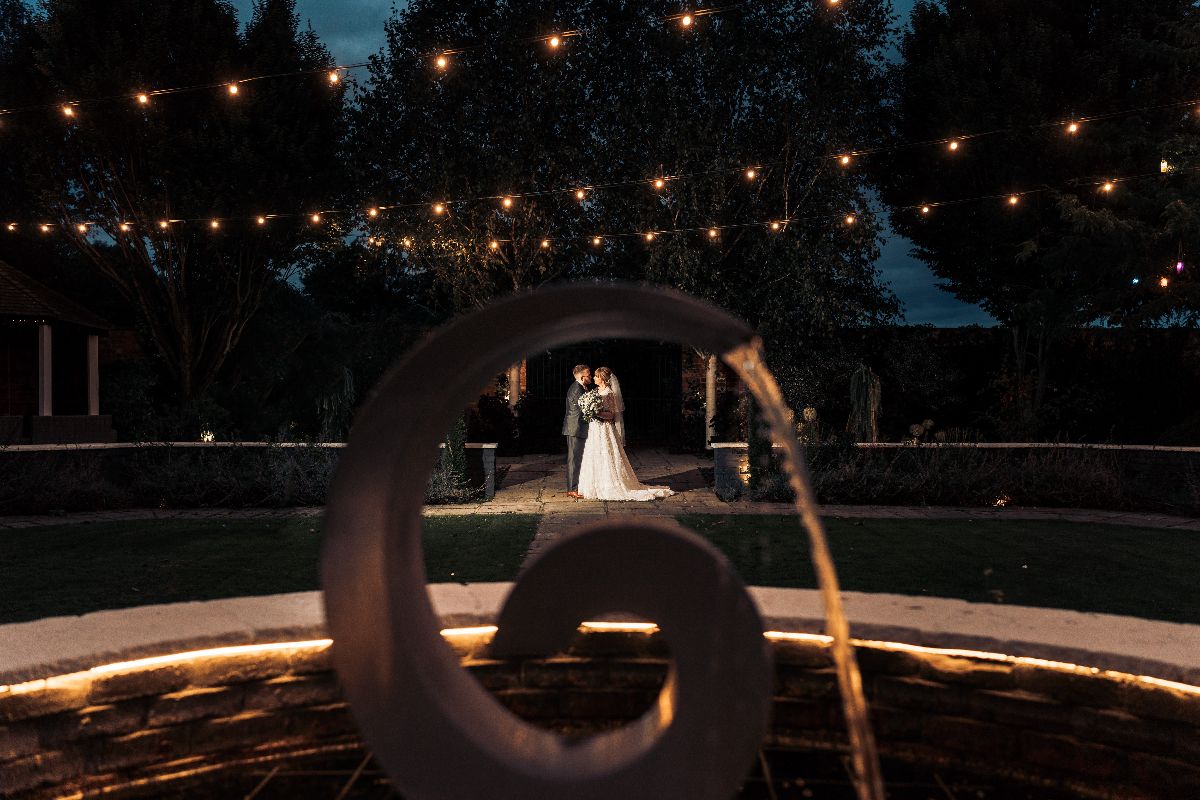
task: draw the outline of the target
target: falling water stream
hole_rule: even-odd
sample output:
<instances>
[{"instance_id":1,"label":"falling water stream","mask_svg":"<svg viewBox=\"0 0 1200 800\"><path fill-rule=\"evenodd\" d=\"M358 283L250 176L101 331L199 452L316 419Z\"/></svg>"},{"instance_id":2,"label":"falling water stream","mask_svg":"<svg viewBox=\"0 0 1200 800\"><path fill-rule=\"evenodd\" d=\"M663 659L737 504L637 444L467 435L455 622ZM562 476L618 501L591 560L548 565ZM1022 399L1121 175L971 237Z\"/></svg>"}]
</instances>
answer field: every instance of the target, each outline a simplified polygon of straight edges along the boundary
<instances>
[{"instance_id":1,"label":"falling water stream","mask_svg":"<svg viewBox=\"0 0 1200 800\"><path fill-rule=\"evenodd\" d=\"M870 725L860 671L850 639L849 625L844 612L837 575L801 449L779 386L764 360L761 341L756 339L753 343L736 348L724 354L723 358L738 374L749 388L760 406L774 440L783 444L785 457L784 463L790 487L794 491L796 509L809 538L811 553L826 616L826 632L832 639L832 652L850 740L854 783L859 800L884 800L885 792L874 735Z\"/></svg>"}]
</instances>

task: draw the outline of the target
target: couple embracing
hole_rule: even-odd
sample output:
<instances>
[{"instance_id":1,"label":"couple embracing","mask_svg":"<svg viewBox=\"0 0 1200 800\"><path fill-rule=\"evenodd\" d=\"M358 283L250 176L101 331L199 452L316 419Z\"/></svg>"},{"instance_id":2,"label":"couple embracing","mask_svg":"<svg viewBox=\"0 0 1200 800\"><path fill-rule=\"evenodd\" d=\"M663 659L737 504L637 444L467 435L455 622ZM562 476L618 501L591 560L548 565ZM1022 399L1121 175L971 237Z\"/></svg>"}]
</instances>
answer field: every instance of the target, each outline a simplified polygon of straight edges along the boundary
<instances>
[{"instance_id":1,"label":"couple embracing","mask_svg":"<svg viewBox=\"0 0 1200 800\"><path fill-rule=\"evenodd\" d=\"M647 486L639 482L624 450L623 400L619 381L608 367L600 367L595 372L596 387L592 388L592 371L588 365L577 365L573 371L575 380L567 391L565 415L562 432L567 439L568 451L568 495L575 498L620 501L648 501L669 496L674 492L666 486Z\"/></svg>"}]
</instances>

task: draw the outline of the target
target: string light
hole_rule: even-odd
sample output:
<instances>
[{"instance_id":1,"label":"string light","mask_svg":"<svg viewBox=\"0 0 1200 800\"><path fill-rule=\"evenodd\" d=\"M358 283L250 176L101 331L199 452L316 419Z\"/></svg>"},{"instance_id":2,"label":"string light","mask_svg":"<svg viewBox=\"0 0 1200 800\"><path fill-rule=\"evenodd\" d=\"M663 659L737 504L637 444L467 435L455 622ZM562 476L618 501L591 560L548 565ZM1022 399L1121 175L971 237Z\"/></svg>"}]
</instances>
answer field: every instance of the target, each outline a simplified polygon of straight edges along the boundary
<instances>
[{"instance_id":1,"label":"string light","mask_svg":"<svg viewBox=\"0 0 1200 800\"><path fill-rule=\"evenodd\" d=\"M711 239L715 239L719 236L719 231L715 228L710 228L708 231L708 237Z\"/></svg>"},{"instance_id":2,"label":"string light","mask_svg":"<svg viewBox=\"0 0 1200 800\"><path fill-rule=\"evenodd\" d=\"M1106 193L1112 193L1115 189L1115 184L1111 181L1107 181L1102 185L1101 190Z\"/></svg>"},{"instance_id":3,"label":"string light","mask_svg":"<svg viewBox=\"0 0 1200 800\"><path fill-rule=\"evenodd\" d=\"M315 224L319 224L321 221L321 215L318 213L313 213L310 217L311 223Z\"/></svg>"},{"instance_id":4,"label":"string light","mask_svg":"<svg viewBox=\"0 0 1200 800\"><path fill-rule=\"evenodd\" d=\"M1160 279L1159 284L1161 288L1167 288L1169 285L1169 279L1165 276Z\"/></svg>"},{"instance_id":5,"label":"string light","mask_svg":"<svg viewBox=\"0 0 1200 800\"><path fill-rule=\"evenodd\" d=\"M585 189L580 188L575 191L575 198L579 201L583 201L586 196Z\"/></svg>"},{"instance_id":6,"label":"string light","mask_svg":"<svg viewBox=\"0 0 1200 800\"><path fill-rule=\"evenodd\" d=\"M231 96L235 96L239 94L240 88L236 82L232 82L227 85L227 91Z\"/></svg>"},{"instance_id":7,"label":"string light","mask_svg":"<svg viewBox=\"0 0 1200 800\"><path fill-rule=\"evenodd\" d=\"M121 222L118 227L121 232L129 232L132 228L132 224L125 222Z\"/></svg>"},{"instance_id":8,"label":"string light","mask_svg":"<svg viewBox=\"0 0 1200 800\"><path fill-rule=\"evenodd\" d=\"M560 37L556 35L548 38L548 43L550 47L556 49L560 46L561 42Z\"/></svg>"},{"instance_id":9,"label":"string light","mask_svg":"<svg viewBox=\"0 0 1200 800\"><path fill-rule=\"evenodd\" d=\"M851 156L847 155L844 155L839 158L840 164L844 167L848 167L852 162Z\"/></svg>"},{"instance_id":10,"label":"string light","mask_svg":"<svg viewBox=\"0 0 1200 800\"><path fill-rule=\"evenodd\" d=\"M549 249L551 245L550 239L543 239L541 242L541 249Z\"/></svg>"},{"instance_id":11,"label":"string light","mask_svg":"<svg viewBox=\"0 0 1200 800\"><path fill-rule=\"evenodd\" d=\"M75 116L75 112L74 108L70 105L63 105L62 108L62 112L64 116L70 118Z\"/></svg>"},{"instance_id":12,"label":"string light","mask_svg":"<svg viewBox=\"0 0 1200 800\"><path fill-rule=\"evenodd\" d=\"M378 217L379 213L379 209L375 207L371 207L373 208L368 209L367 213L369 217L373 219Z\"/></svg>"},{"instance_id":13,"label":"string light","mask_svg":"<svg viewBox=\"0 0 1200 800\"><path fill-rule=\"evenodd\" d=\"M847 215L844 220L845 224L849 226L854 225L857 221L856 215Z\"/></svg>"},{"instance_id":14,"label":"string light","mask_svg":"<svg viewBox=\"0 0 1200 800\"><path fill-rule=\"evenodd\" d=\"M930 214L932 209L929 205L925 205L921 207L921 213L925 215Z\"/></svg>"},{"instance_id":15,"label":"string light","mask_svg":"<svg viewBox=\"0 0 1200 800\"><path fill-rule=\"evenodd\" d=\"M76 226L77 231L82 234L86 234L88 230L88 224L81 223Z\"/></svg>"},{"instance_id":16,"label":"string light","mask_svg":"<svg viewBox=\"0 0 1200 800\"><path fill-rule=\"evenodd\" d=\"M448 58L444 55L439 55L436 60L436 65L439 69L443 70L447 69L448 65Z\"/></svg>"},{"instance_id":17,"label":"string light","mask_svg":"<svg viewBox=\"0 0 1200 800\"><path fill-rule=\"evenodd\" d=\"M338 84L341 79L339 72L336 70L331 70L328 74L328 81L332 84Z\"/></svg>"},{"instance_id":18,"label":"string light","mask_svg":"<svg viewBox=\"0 0 1200 800\"><path fill-rule=\"evenodd\" d=\"M159 225L160 229L164 229L164 230L168 228L170 224L168 220L160 220Z\"/></svg>"},{"instance_id":19,"label":"string light","mask_svg":"<svg viewBox=\"0 0 1200 800\"><path fill-rule=\"evenodd\" d=\"M216 230L220 228L220 221L216 219L210 220L210 229Z\"/></svg>"},{"instance_id":20,"label":"string light","mask_svg":"<svg viewBox=\"0 0 1200 800\"><path fill-rule=\"evenodd\" d=\"M511 209L514 203L512 196L507 196L502 199L502 204L505 209Z\"/></svg>"},{"instance_id":21,"label":"string light","mask_svg":"<svg viewBox=\"0 0 1200 800\"><path fill-rule=\"evenodd\" d=\"M142 105L146 105L149 104L150 99L148 94L144 93L139 93L136 98L138 103Z\"/></svg>"},{"instance_id":22,"label":"string light","mask_svg":"<svg viewBox=\"0 0 1200 800\"><path fill-rule=\"evenodd\" d=\"M51 229L51 226L47 224L43 224L40 226L40 230L44 233L49 233Z\"/></svg>"},{"instance_id":23,"label":"string light","mask_svg":"<svg viewBox=\"0 0 1200 800\"><path fill-rule=\"evenodd\" d=\"M691 14L684 14L680 19L681 25L686 28L689 27L693 24L693 18Z\"/></svg>"},{"instance_id":24,"label":"string light","mask_svg":"<svg viewBox=\"0 0 1200 800\"><path fill-rule=\"evenodd\" d=\"M952 140L947 144L949 151L955 152L959 149L960 145L959 140Z\"/></svg>"},{"instance_id":25,"label":"string light","mask_svg":"<svg viewBox=\"0 0 1200 800\"><path fill-rule=\"evenodd\" d=\"M602 237L598 236L594 236L592 239L592 244L595 246L600 246L602 243Z\"/></svg>"},{"instance_id":26,"label":"string light","mask_svg":"<svg viewBox=\"0 0 1200 800\"><path fill-rule=\"evenodd\" d=\"M438 203L433 206L433 213L436 215L442 215L446 209L442 203Z\"/></svg>"},{"instance_id":27,"label":"string light","mask_svg":"<svg viewBox=\"0 0 1200 800\"><path fill-rule=\"evenodd\" d=\"M489 244L490 249L494 251L499 249L500 245L498 241L492 240Z\"/></svg>"},{"instance_id":28,"label":"string light","mask_svg":"<svg viewBox=\"0 0 1200 800\"><path fill-rule=\"evenodd\" d=\"M778 221L774 221L770 223L770 229L775 232L779 232L782 228L782 224Z\"/></svg>"},{"instance_id":29,"label":"string light","mask_svg":"<svg viewBox=\"0 0 1200 800\"><path fill-rule=\"evenodd\" d=\"M256 218L256 223L260 226L264 226L267 222L267 218L261 215Z\"/></svg>"},{"instance_id":30,"label":"string light","mask_svg":"<svg viewBox=\"0 0 1200 800\"><path fill-rule=\"evenodd\" d=\"M644 233L644 237L647 242L652 242L655 238L655 234L653 231Z\"/></svg>"},{"instance_id":31,"label":"string light","mask_svg":"<svg viewBox=\"0 0 1200 800\"><path fill-rule=\"evenodd\" d=\"M1009 205L1014 206L1019 203L1019 196L1014 194L1008 197L1008 201Z\"/></svg>"},{"instance_id":32,"label":"string light","mask_svg":"<svg viewBox=\"0 0 1200 800\"><path fill-rule=\"evenodd\" d=\"M660 190L665 187L665 179L659 178L654 180L653 184L655 189Z\"/></svg>"},{"instance_id":33,"label":"string light","mask_svg":"<svg viewBox=\"0 0 1200 800\"><path fill-rule=\"evenodd\" d=\"M753 168L746 169L745 175L747 179L752 181L756 179L757 175L757 170Z\"/></svg>"},{"instance_id":34,"label":"string light","mask_svg":"<svg viewBox=\"0 0 1200 800\"><path fill-rule=\"evenodd\" d=\"M1079 131L1080 127L1079 123L1075 122L1070 122L1066 127L1067 133L1071 134L1075 134Z\"/></svg>"}]
</instances>

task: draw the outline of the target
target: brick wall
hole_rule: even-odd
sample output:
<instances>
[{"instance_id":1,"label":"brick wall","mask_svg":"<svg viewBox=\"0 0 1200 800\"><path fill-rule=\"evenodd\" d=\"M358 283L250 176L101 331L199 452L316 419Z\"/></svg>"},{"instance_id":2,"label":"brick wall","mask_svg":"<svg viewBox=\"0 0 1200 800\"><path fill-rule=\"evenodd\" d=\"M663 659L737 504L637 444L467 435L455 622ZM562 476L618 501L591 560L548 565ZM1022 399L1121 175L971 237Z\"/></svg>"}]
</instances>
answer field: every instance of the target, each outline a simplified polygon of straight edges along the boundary
<instances>
[{"instance_id":1,"label":"brick wall","mask_svg":"<svg viewBox=\"0 0 1200 800\"><path fill-rule=\"evenodd\" d=\"M0 796L26 800L101 789L171 775L175 790L191 781L213 781L223 767L248 757L270 761L323 749L331 752L357 743L357 733L331 670L327 645L289 650L214 656L100 672L94 671L0 689ZM1065 787L1082 798L1200 797L1200 692L1129 676L1037 662L934 654L867 645L858 651L882 755L894 761L944 766L1035 786ZM507 707L526 720L569 734L588 734L632 720L649 708L663 683L669 661L662 637L622 633L587 633L568 651L550 658L498 661L486 658L486 636L449 638L468 669ZM811 640L772 640L777 673L773 724L766 747L837 752L846 749L840 703L827 644Z\"/></svg>"}]
</instances>

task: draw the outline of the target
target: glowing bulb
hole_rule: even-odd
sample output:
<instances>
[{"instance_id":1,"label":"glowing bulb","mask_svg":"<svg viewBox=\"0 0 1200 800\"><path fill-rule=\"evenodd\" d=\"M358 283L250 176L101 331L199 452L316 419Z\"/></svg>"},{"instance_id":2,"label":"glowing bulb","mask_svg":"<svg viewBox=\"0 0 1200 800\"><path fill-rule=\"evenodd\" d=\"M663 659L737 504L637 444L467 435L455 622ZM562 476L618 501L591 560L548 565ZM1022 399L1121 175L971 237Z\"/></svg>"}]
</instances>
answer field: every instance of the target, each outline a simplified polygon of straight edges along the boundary
<instances>
[{"instance_id":1,"label":"glowing bulb","mask_svg":"<svg viewBox=\"0 0 1200 800\"><path fill-rule=\"evenodd\" d=\"M119 226L120 231L125 232L129 232L132 228L131 224L127 223L121 223Z\"/></svg>"},{"instance_id":2,"label":"glowing bulb","mask_svg":"<svg viewBox=\"0 0 1200 800\"><path fill-rule=\"evenodd\" d=\"M717 238L719 234L718 229L714 228L710 228L708 231L708 236L711 240Z\"/></svg>"},{"instance_id":3,"label":"glowing bulb","mask_svg":"<svg viewBox=\"0 0 1200 800\"><path fill-rule=\"evenodd\" d=\"M81 223L76 226L79 233L86 233L89 227L85 224Z\"/></svg>"},{"instance_id":4,"label":"glowing bulb","mask_svg":"<svg viewBox=\"0 0 1200 800\"><path fill-rule=\"evenodd\" d=\"M598 236L594 236L591 243L595 246L598 246L602 244L602 237Z\"/></svg>"},{"instance_id":5,"label":"glowing bulb","mask_svg":"<svg viewBox=\"0 0 1200 800\"><path fill-rule=\"evenodd\" d=\"M850 165L852 161L851 157L848 155L844 155L839 159L841 166L845 167Z\"/></svg>"},{"instance_id":6,"label":"glowing bulb","mask_svg":"<svg viewBox=\"0 0 1200 800\"><path fill-rule=\"evenodd\" d=\"M748 180L754 180L757 176L757 172L755 168L751 168L746 170L745 175Z\"/></svg>"},{"instance_id":7,"label":"glowing bulb","mask_svg":"<svg viewBox=\"0 0 1200 800\"><path fill-rule=\"evenodd\" d=\"M310 217L310 221L314 224L319 224L321 221L321 215L318 213L313 213Z\"/></svg>"},{"instance_id":8,"label":"glowing bulb","mask_svg":"<svg viewBox=\"0 0 1200 800\"><path fill-rule=\"evenodd\" d=\"M333 70L328 73L328 79L331 84L335 84L339 83L341 79L338 70Z\"/></svg>"},{"instance_id":9,"label":"glowing bulb","mask_svg":"<svg viewBox=\"0 0 1200 800\"><path fill-rule=\"evenodd\" d=\"M927 205L921 207L921 213L926 215L930 213L931 213L931 207Z\"/></svg>"},{"instance_id":10,"label":"glowing bulb","mask_svg":"<svg viewBox=\"0 0 1200 800\"><path fill-rule=\"evenodd\" d=\"M1112 181L1108 181L1103 184L1101 188L1103 192L1107 193L1111 193L1115 190L1115 185Z\"/></svg>"},{"instance_id":11,"label":"glowing bulb","mask_svg":"<svg viewBox=\"0 0 1200 800\"><path fill-rule=\"evenodd\" d=\"M512 208L514 202L512 197L503 197L502 204L504 208L508 209Z\"/></svg>"},{"instance_id":12,"label":"glowing bulb","mask_svg":"<svg viewBox=\"0 0 1200 800\"><path fill-rule=\"evenodd\" d=\"M1070 134L1074 134L1078 132L1080 127L1077 122L1072 122L1066 126L1066 131Z\"/></svg>"},{"instance_id":13,"label":"glowing bulb","mask_svg":"<svg viewBox=\"0 0 1200 800\"><path fill-rule=\"evenodd\" d=\"M14 223L9 223L6 227L9 232L15 232L17 229L17 225Z\"/></svg>"},{"instance_id":14,"label":"glowing bulb","mask_svg":"<svg viewBox=\"0 0 1200 800\"><path fill-rule=\"evenodd\" d=\"M1167 174L1173 172L1175 168L1168 160L1162 159L1160 162L1160 173Z\"/></svg>"},{"instance_id":15,"label":"glowing bulb","mask_svg":"<svg viewBox=\"0 0 1200 800\"><path fill-rule=\"evenodd\" d=\"M139 104L143 105L147 105L150 99L148 94L144 93L139 93L137 96L137 100Z\"/></svg>"},{"instance_id":16,"label":"glowing bulb","mask_svg":"<svg viewBox=\"0 0 1200 800\"><path fill-rule=\"evenodd\" d=\"M446 56L442 55L436 59L436 64L439 69L445 70L448 65L448 60Z\"/></svg>"},{"instance_id":17,"label":"glowing bulb","mask_svg":"<svg viewBox=\"0 0 1200 800\"><path fill-rule=\"evenodd\" d=\"M160 229L167 229L169 226L169 221L165 220L160 220L159 225Z\"/></svg>"},{"instance_id":18,"label":"glowing bulb","mask_svg":"<svg viewBox=\"0 0 1200 800\"><path fill-rule=\"evenodd\" d=\"M442 215L446 209L442 203L438 203L433 206L433 213L436 215Z\"/></svg>"},{"instance_id":19,"label":"glowing bulb","mask_svg":"<svg viewBox=\"0 0 1200 800\"><path fill-rule=\"evenodd\" d=\"M782 224L777 221L773 221L770 226L770 229L775 232L779 232L782 228Z\"/></svg>"},{"instance_id":20,"label":"glowing bulb","mask_svg":"<svg viewBox=\"0 0 1200 800\"><path fill-rule=\"evenodd\" d=\"M1160 287L1167 288L1169 284L1169 279L1166 277L1162 277L1159 282Z\"/></svg>"},{"instance_id":21,"label":"glowing bulb","mask_svg":"<svg viewBox=\"0 0 1200 800\"><path fill-rule=\"evenodd\" d=\"M551 241L547 239L543 239L541 243L542 249L549 249L551 245Z\"/></svg>"},{"instance_id":22,"label":"glowing bulb","mask_svg":"<svg viewBox=\"0 0 1200 800\"><path fill-rule=\"evenodd\" d=\"M368 209L367 213L370 218L374 218L378 217L379 213L379 208L372 208Z\"/></svg>"},{"instance_id":23,"label":"glowing bulb","mask_svg":"<svg viewBox=\"0 0 1200 800\"><path fill-rule=\"evenodd\" d=\"M953 152L958 150L960 145L959 141L955 140L949 142L948 146L949 150Z\"/></svg>"},{"instance_id":24,"label":"glowing bulb","mask_svg":"<svg viewBox=\"0 0 1200 800\"><path fill-rule=\"evenodd\" d=\"M494 251L499 249L500 246L498 241L492 240L489 244L490 249Z\"/></svg>"},{"instance_id":25,"label":"glowing bulb","mask_svg":"<svg viewBox=\"0 0 1200 800\"><path fill-rule=\"evenodd\" d=\"M1016 195L1010 195L1008 199L1008 203L1014 206L1019 203L1019 197Z\"/></svg>"},{"instance_id":26,"label":"glowing bulb","mask_svg":"<svg viewBox=\"0 0 1200 800\"><path fill-rule=\"evenodd\" d=\"M584 189L577 189L575 193L576 200L583 201L586 194Z\"/></svg>"},{"instance_id":27,"label":"glowing bulb","mask_svg":"<svg viewBox=\"0 0 1200 800\"><path fill-rule=\"evenodd\" d=\"M657 189L663 189L665 185L664 179L660 178L655 180L653 185Z\"/></svg>"},{"instance_id":28,"label":"glowing bulb","mask_svg":"<svg viewBox=\"0 0 1200 800\"><path fill-rule=\"evenodd\" d=\"M854 225L857 221L855 215L847 215L844 220L846 225Z\"/></svg>"},{"instance_id":29,"label":"glowing bulb","mask_svg":"<svg viewBox=\"0 0 1200 800\"><path fill-rule=\"evenodd\" d=\"M231 83L227 85L227 91L231 96L235 96L239 94L240 89L237 83Z\"/></svg>"},{"instance_id":30,"label":"glowing bulb","mask_svg":"<svg viewBox=\"0 0 1200 800\"><path fill-rule=\"evenodd\" d=\"M680 21L682 26L686 28L691 26L693 22L693 18L691 14L686 14L681 17Z\"/></svg>"},{"instance_id":31,"label":"glowing bulb","mask_svg":"<svg viewBox=\"0 0 1200 800\"><path fill-rule=\"evenodd\" d=\"M73 107L69 105L64 105L62 108L62 112L66 117L70 118L75 116L75 112Z\"/></svg>"},{"instance_id":32,"label":"glowing bulb","mask_svg":"<svg viewBox=\"0 0 1200 800\"><path fill-rule=\"evenodd\" d=\"M645 240L648 242L655 240L655 232L647 232L645 235Z\"/></svg>"},{"instance_id":33,"label":"glowing bulb","mask_svg":"<svg viewBox=\"0 0 1200 800\"><path fill-rule=\"evenodd\" d=\"M549 46L552 48L557 48L560 46L561 42L560 38L557 36L552 36L548 41Z\"/></svg>"},{"instance_id":34,"label":"glowing bulb","mask_svg":"<svg viewBox=\"0 0 1200 800\"><path fill-rule=\"evenodd\" d=\"M265 216L258 216L256 220L257 224L261 226L266 224L267 220Z\"/></svg>"},{"instance_id":35,"label":"glowing bulb","mask_svg":"<svg viewBox=\"0 0 1200 800\"><path fill-rule=\"evenodd\" d=\"M49 233L51 229L50 225L46 224L42 224L41 226L40 224L40 230L44 233Z\"/></svg>"},{"instance_id":36,"label":"glowing bulb","mask_svg":"<svg viewBox=\"0 0 1200 800\"><path fill-rule=\"evenodd\" d=\"M214 230L219 229L220 225L220 221L216 219L210 220L210 228Z\"/></svg>"}]
</instances>

